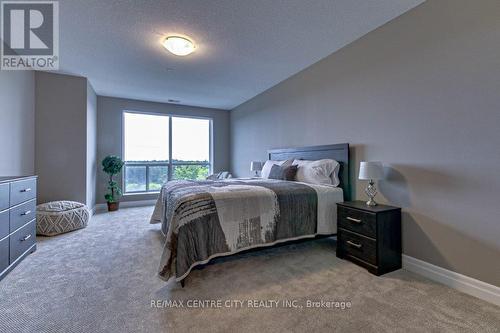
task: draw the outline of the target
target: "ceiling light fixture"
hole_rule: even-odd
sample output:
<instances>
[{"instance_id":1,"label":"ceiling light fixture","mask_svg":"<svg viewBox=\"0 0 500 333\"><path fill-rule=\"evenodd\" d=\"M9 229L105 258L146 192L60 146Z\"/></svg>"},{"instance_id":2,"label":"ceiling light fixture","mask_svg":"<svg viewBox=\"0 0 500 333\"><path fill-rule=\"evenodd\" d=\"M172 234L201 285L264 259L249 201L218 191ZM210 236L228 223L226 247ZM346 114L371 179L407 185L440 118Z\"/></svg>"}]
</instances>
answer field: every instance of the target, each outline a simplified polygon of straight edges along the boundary
<instances>
[{"instance_id":1,"label":"ceiling light fixture","mask_svg":"<svg viewBox=\"0 0 500 333\"><path fill-rule=\"evenodd\" d=\"M175 55L180 56L186 56L190 54L195 51L195 46L193 42L186 38L178 36L169 36L162 43L165 48L170 52Z\"/></svg>"}]
</instances>

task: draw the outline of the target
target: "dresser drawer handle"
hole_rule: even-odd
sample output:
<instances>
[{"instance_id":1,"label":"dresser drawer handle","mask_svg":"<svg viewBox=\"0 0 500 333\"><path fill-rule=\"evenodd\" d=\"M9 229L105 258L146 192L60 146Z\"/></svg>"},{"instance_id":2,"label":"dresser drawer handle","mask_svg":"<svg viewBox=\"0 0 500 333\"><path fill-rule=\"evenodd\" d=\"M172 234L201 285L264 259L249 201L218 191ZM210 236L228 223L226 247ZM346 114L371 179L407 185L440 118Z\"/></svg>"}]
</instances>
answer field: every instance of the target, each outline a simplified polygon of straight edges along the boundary
<instances>
[{"instance_id":1,"label":"dresser drawer handle","mask_svg":"<svg viewBox=\"0 0 500 333\"><path fill-rule=\"evenodd\" d=\"M25 188L25 189L20 190L20 192L29 192L33 189L29 188Z\"/></svg>"},{"instance_id":2,"label":"dresser drawer handle","mask_svg":"<svg viewBox=\"0 0 500 333\"><path fill-rule=\"evenodd\" d=\"M31 238L31 234L29 234L25 236L21 239L20 240L21 242L26 241Z\"/></svg>"},{"instance_id":3,"label":"dresser drawer handle","mask_svg":"<svg viewBox=\"0 0 500 333\"><path fill-rule=\"evenodd\" d=\"M346 243L356 248L360 249L362 246L362 244L358 244L348 240Z\"/></svg>"},{"instance_id":4,"label":"dresser drawer handle","mask_svg":"<svg viewBox=\"0 0 500 333\"><path fill-rule=\"evenodd\" d=\"M29 211L26 211L22 213L21 212L21 216L25 216L31 214L31 210L27 210Z\"/></svg>"},{"instance_id":5,"label":"dresser drawer handle","mask_svg":"<svg viewBox=\"0 0 500 333\"><path fill-rule=\"evenodd\" d=\"M347 220L360 224L358 223L362 223L362 220L353 218L351 217L348 217L346 218Z\"/></svg>"}]
</instances>

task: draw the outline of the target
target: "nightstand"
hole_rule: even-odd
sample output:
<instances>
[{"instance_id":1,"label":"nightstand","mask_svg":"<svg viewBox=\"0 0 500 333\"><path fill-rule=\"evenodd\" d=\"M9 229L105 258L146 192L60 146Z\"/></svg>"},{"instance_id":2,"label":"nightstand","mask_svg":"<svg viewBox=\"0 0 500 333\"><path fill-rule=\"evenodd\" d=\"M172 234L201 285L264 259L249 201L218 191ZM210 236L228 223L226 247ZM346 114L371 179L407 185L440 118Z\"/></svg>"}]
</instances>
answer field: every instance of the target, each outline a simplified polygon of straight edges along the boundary
<instances>
[{"instance_id":1,"label":"nightstand","mask_svg":"<svg viewBox=\"0 0 500 333\"><path fill-rule=\"evenodd\" d=\"M337 204L338 211L337 230L337 257L348 260L365 268L370 272L376 275L381 275L401 268L401 255L402 251L401 238L401 208L384 205L369 206L363 201L352 201Z\"/></svg>"}]
</instances>

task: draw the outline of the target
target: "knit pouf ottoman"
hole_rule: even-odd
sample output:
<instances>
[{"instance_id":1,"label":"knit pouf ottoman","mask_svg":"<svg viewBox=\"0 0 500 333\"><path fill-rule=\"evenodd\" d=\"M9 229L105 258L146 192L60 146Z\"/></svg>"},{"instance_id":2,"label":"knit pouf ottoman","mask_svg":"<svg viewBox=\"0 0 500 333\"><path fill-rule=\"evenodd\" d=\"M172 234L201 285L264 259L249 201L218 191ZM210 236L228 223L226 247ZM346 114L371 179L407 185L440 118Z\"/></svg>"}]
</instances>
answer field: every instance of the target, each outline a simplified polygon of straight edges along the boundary
<instances>
[{"instance_id":1,"label":"knit pouf ottoman","mask_svg":"<svg viewBox=\"0 0 500 333\"><path fill-rule=\"evenodd\" d=\"M86 227L88 223L90 215L87 206L81 203L70 201L55 201L42 204L37 206L37 235L52 236L57 235Z\"/></svg>"}]
</instances>

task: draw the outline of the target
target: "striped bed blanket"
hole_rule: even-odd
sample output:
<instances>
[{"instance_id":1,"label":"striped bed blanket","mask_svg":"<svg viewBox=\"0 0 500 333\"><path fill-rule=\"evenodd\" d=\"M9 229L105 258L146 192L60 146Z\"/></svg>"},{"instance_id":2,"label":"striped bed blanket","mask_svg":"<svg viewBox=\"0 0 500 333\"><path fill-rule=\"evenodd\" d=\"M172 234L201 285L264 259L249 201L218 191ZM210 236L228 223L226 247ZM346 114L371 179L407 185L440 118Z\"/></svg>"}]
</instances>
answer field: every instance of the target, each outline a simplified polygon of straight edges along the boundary
<instances>
[{"instance_id":1,"label":"striped bed blanket","mask_svg":"<svg viewBox=\"0 0 500 333\"><path fill-rule=\"evenodd\" d=\"M336 202L343 201L342 189L329 186L308 184L288 181L261 179L232 179L220 181L197 181L181 180L168 182L163 186L150 223L162 223L162 232L166 238L159 270L160 277L167 280L173 277L181 281L195 266L206 263L212 258L231 254L257 247L270 246L280 242L315 236L319 234L336 234Z\"/></svg>"}]
</instances>

